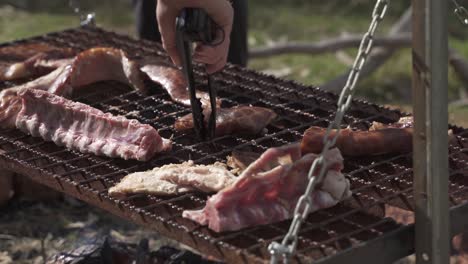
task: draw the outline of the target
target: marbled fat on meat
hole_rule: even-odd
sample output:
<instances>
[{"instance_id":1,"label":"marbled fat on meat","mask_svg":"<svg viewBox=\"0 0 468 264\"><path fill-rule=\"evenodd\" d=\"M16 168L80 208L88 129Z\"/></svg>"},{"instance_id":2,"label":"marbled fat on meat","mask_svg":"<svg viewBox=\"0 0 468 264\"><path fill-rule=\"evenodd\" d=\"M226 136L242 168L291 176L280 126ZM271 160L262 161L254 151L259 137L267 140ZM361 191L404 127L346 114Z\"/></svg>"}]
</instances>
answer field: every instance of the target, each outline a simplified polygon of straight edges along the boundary
<instances>
[{"instance_id":1,"label":"marbled fat on meat","mask_svg":"<svg viewBox=\"0 0 468 264\"><path fill-rule=\"evenodd\" d=\"M80 150L80 152L111 157L117 157L125 159L134 159L144 161L149 159L156 153L171 149L171 142L161 137L153 127L141 124L136 120L130 120L120 116L114 116L84 104L71 101L41 90L26 89L21 91L18 95L21 100L22 107L16 119L16 127L26 133L41 137L47 141L52 141L58 145L63 145L68 148Z\"/></svg>"}]
</instances>

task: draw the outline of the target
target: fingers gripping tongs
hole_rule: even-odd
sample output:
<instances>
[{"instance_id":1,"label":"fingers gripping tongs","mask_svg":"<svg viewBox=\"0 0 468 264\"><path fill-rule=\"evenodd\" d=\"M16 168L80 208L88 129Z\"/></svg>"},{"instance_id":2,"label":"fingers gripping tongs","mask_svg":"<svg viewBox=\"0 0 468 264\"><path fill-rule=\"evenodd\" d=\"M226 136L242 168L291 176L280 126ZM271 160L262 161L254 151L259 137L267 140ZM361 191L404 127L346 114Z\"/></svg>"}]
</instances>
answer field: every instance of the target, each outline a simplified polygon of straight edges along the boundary
<instances>
[{"instance_id":1,"label":"fingers gripping tongs","mask_svg":"<svg viewBox=\"0 0 468 264\"><path fill-rule=\"evenodd\" d=\"M215 38L217 25L212 20L203 9L189 8L185 8L177 18L176 22L177 46L180 55L184 73L188 84L194 127L197 137L201 140L206 140L215 136L216 118L216 91L212 84L213 82L210 75L207 75L208 81L208 90L210 99L211 111L208 121L208 127L205 126L202 104L199 98L196 97L196 91L192 60L192 43L197 42L207 45L212 45Z\"/></svg>"}]
</instances>

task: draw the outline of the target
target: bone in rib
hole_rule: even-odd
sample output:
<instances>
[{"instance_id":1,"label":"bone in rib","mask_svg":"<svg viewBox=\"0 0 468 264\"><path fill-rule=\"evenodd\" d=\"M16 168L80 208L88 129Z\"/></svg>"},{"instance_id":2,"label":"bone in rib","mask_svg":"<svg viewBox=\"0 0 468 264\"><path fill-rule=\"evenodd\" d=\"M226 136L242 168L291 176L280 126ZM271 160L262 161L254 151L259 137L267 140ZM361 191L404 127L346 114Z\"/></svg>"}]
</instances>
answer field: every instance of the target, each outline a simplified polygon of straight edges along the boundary
<instances>
[{"instance_id":1,"label":"bone in rib","mask_svg":"<svg viewBox=\"0 0 468 264\"><path fill-rule=\"evenodd\" d=\"M171 149L171 142L161 137L153 127L141 124L136 120L129 120L124 117L112 115L78 102L74 102L42 90L24 89L18 95L21 101L21 108L16 119L16 127L26 133L41 137L47 141L53 141L55 144L78 150L84 153L92 153L97 155L144 161L149 159L157 153Z\"/></svg>"},{"instance_id":2,"label":"bone in rib","mask_svg":"<svg viewBox=\"0 0 468 264\"><path fill-rule=\"evenodd\" d=\"M233 185L222 190L208 200L205 207L200 210L184 211L183 216L208 227L216 232L231 231L253 226L273 223L291 218L296 204L300 196L304 193L308 180L307 175L311 165L317 156L313 153L302 156L299 144L269 149L257 160L246 169ZM326 157L330 166L323 183L312 196L312 211L333 206L350 196L349 182L340 172L343 167L343 161L338 149L331 149ZM289 156L290 162L283 163L285 156Z\"/></svg>"},{"instance_id":3,"label":"bone in rib","mask_svg":"<svg viewBox=\"0 0 468 264\"><path fill-rule=\"evenodd\" d=\"M216 129L216 136L228 135L231 134L252 134L254 135L260 133L270 122L276 118L275 112L267 108L251 106L236 106L238 107L226 108L217 108ZM176 120L174 127L176 131L186 131L194 128L192 114L189 114ZM203 112L204 114L206 124L207 123L211 112L209 108L205 108Z\"/></svg>"},{"instance_id":4,"label":"bone in rib","mask_svg":"<svg viewBox=\"0 0 468 264\"><path fill-rule=\"evenodd\" d=\"M122 196L128 194L141 193L159 195L175 195L195 190L208 193L219 191L231 185L236 178L224 165L216 163L209 165L195 165L192 160L181 164L171 164L158 167L148 171L132 173L126 176L116 185L109 189L109 194L113 196Z\"/></svg>"}]
</instances>

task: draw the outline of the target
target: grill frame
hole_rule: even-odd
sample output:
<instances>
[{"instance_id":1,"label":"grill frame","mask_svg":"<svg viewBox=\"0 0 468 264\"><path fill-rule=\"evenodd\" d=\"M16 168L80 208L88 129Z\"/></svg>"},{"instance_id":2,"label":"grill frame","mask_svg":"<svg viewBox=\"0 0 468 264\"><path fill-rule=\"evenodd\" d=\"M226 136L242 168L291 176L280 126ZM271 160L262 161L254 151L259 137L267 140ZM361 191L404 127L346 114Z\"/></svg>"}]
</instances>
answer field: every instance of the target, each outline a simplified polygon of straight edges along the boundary
<instances>
[{"instance_id":1,"label":"grill frame","mask_svg":"<svg viewBox=\"0 0 468 264\"><path fill-rule=\"evenodd\" d=\"M108 186L116 175L157 165L163 165L164 161L151 161L150 164L126 167L125 162L83 154L73 151L67 151L39 139L26 136L15 130L1 130L0 139L0 167L28 176L37 181L141 225L147 226L168 237L188 245L203 253L212 255L231 263L248 262L266 262L268 240L259 243L261 238L250 235L266 227L265 237L273 236L276 241L286 233L289 222L248 229L232 233L217 235L175 215L181 213L178 202L188 200L201 205L206 196L188 194L168 199L142 195L135 195L123 200L111 198L95 184ZM335 263L341 259L349 261L353 258L362 262L369 261L366 257L378 253L390 262L414 252L412 243L400 243L412 238L413 227L401 225L384 216L383 204L413 209L411 198L412 190L410 162L411 154L373 158L346 160L345 174L353 184L353 198L338 206L312 214L301 234L317 231L319 238L324 231L328 237L336 237L318 243L308 238L301 238L301 242L310 244L300 249L295 261L300 262L313 261ZM314 87L308 86L229 65L222 73L214 78L221 87L220 96L229 95L228 106L255 99L256 104L270 107L280 112L281 120L287 128L273 128L273 136L236 139L243 146L253 145L257 151L265 150L268 146L298 140L301 131L311 125L291 118L296 111L307 118L314 119L313 124L325 126L330 119L337 96ZM139 41L94 27L84 27L62 31L24 40L1 44L0 47L17 45L24 43L45 42L79 50L102 43L102 37L115 47L125 49L132 57L153 56L168 59L161 47L151 41ZM131 109L138 110L140 106L131 99L134 95L142 101L151 100L160 104L155 107L147 107L140 112L148 110L158 114L167 113L158 108L165 105L176 108L175 115L180 116L190 111L186 108L167 102L168 97L156 88L156 95L144 96L134 91L125 92L125 88L119 84L106 82L91 86L95 88L103 88L94 93L78 96L77 100L116 114L127 114ZM355 99L352 108L344 121L357 129L364 129L374 120L386 122L396 121L403 113ZM456 158L461 152L468 155L468 130L452 126L455 133L461 136L463 148L451 147L453 167L461 167L467 174L468 164L466 157ZM451 177L451 204L456 205L466 201L468 190L468 180ZM187 147L184 142L194 142L179 134L175 139L175 150L165 162L184 162L187 155ZM204 142L190 146L195 156L199 148L204 150L199 155L209 155L195 160L199 162L222 161L219 157L228 154L232 149L223 148L215 153L203 153L207 149ZM352 240L356 230L345 230L342 235L334 230L340 228L335 222L352 229L360 226L361 233L371 232L373 236L360 240L350 247L353 242L341 240ZM140 121L151 124L162 130L162 135L166 137L167 124L161 124L153 118L147 118L139 114ZM123 96L106 96L105 88L123 91ZM42 164L44 159L30 156L39 154L44 151L46 159L56 163ZM258 240L248 251L240 247L250 240ZM324 257L314 258L307 257L310 251L323 252ZM94 172L101 167L114 171L109 175ZM146 199L154 203L141 208L137 205ZM201 70L197 67L197 81L203 80ZM156 208L163 208L168 212L150 213ZM78 36L88 36L84 45ZM124 102L114 107L112 100ZM216 142L223 142L231 137L222 137ZM464 207L460 206L457 212L463 215ZM59 167L63 167L61 172L50 172ZM81 161L89 163L84 171ZM458 192L465 192L460 198L454 195ZM461 224L455 224L457 231L461 231ZM393 245L391 253L384 248ZM12 84L2 83L0 89ZM56 153L41 148L52 148ZM350 220L346 217L357 218L361 220ZM377 231L381 224L384 231Z\"/></svg>"}]
</instances>

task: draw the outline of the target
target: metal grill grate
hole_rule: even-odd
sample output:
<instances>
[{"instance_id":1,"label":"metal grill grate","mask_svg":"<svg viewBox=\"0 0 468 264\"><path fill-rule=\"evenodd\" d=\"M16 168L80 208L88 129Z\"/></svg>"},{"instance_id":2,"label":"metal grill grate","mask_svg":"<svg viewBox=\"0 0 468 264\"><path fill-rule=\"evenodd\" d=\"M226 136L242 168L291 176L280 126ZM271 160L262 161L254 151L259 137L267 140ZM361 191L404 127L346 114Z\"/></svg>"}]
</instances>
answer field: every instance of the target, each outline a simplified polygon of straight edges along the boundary
<instances>
[{"instance_id":1,"label":"metal grill grate","mask_svg":"<svg viewBox=\"0 0 468 264\"><path fill-rule=\"evenodd\" d=\"M182 210L202 208L207 198L204 194L189 194L168 198L145 195L134 195L120 200L109 197L106 190L127 174L170 163L178 163L191 159L198 163L224 162L233 149L262 152L269 148L300 140L303 132L311 125L326 127L333 116L337 96L315 88L276 78L233 66L229 66L214 78L218 89L218 96L222 98L226 107L242 104L249 104L271 108L279 115L278 120L268 127L268 133L260 136L222 136L210 143L199 143L192 134L175 133L172 126L177 118L189 113L189 108L174 104L166 92L152 82L145 83L151 90L150 95L143 95L121 84L113 82L103 82L89 86L86 92L74 99L110 113L136 119L156 127L164 138L173 137L174 144L172 152L158 155L147 163L99 157L65 149L14 130L0 131L0 166L31 177L38 181L137 223L151 227L162 234L193 247L201 252L232 263L247 262L266 262L270 256L266 248L271 241L279 241L287 232L289 221L232 232L218 234L181 217ZM349 158L345 160L345 173L352 185L353 197L335 207L314 213L308 219L301 232L296 262L306 262L328 260L344 251L382 236L405 228L389 218L384 217L385 204L413 210L411 154L406 155L369 157L363 159ZM148 41L138 41L97 28L80 28L2 45L16 45L23 43L45 42L58 46L72 47L78 51L95 46L110 46L123 49L133 58L151 56L166 57L160 46ZM468 199L468 130L452 127L459 143L450 146L450 197L452 205L460 204ZM388 123L398 120L402 113L355 99L351 110L345 117L344 123L356 129L368 129L373 121ZM0 84L0 89L14 84L5 82Z\"/></svg>"}]
</instances>

